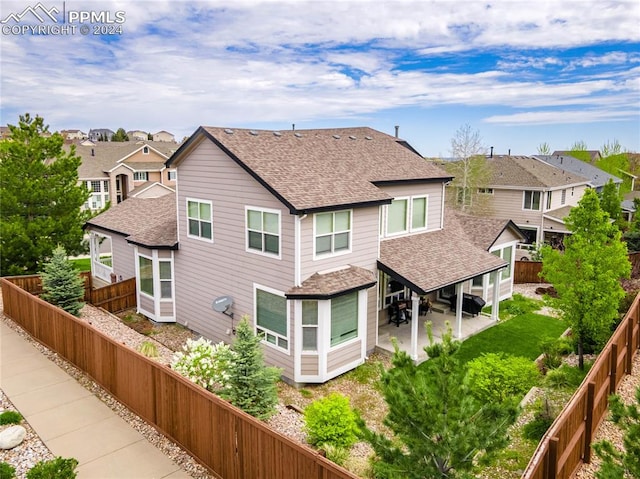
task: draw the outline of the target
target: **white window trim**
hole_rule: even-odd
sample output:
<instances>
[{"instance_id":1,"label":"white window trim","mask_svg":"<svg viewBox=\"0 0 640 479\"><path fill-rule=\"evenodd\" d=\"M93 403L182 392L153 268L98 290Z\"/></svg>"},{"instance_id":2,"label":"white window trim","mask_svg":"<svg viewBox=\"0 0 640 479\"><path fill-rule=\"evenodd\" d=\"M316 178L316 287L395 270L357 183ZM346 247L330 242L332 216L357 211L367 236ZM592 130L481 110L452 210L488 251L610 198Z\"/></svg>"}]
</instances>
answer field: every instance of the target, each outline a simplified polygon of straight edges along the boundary
<instances>
[{"instance_id":1,"label":"white window trim","mask_svg":"<svg viewBox=\"0 0 640 479\"><path fill-rule=\"evenodd\" d=\"M153 256L149 256L138 251L137 250L136 257L136 277L138 280L138 291L140 295L155 301L155 292L157 291L156 286L156 280L153 267L154 265L154 260ZM141 289L141 285L140 268L139 257L142 257L151 261L152 269L152 276L154 292L154 295L151 295L145 292Z\"/></svg>"},{"instance_id":2,"label":"white window trim","mask_svg":"<svg viewBox=\"0 0 640 479\"><path fill-rule=\"evenodd\" d=\"M525 211L541 211L543 199L542 195L543 196L539 190L523 190L523 194L522 209ZM527 192L531 192L533 194L538 193L540 197L539 200L539 205L538 209L528 208L524 207L526 206L525 200L526 202L526 194ZM533 196L532 199L533 201Z\"/></svg>"},{"instance_id":3,"label":"white window trim","mask_svg":"<svg viewBox=\"0 0 640 479\"><path fill-rule=\"evenodd\" d=\"M328 326L327 345L328 351L331 352L351 345L361 340L363 331L362 326L362 306L361 295L363 291L366 293L366 289L355 291L356 295L356 301L358 305L357 329L357 333L355 337L331 347L331 303L332 299L326 301L327 305L325 312L328 315L324 319ZM365 319L365 326L366 324L366 302L365 305L365 309L364 313ZM319 316L319 318L319 324L321 321Z\"/></svg>"},{"instance_id":4,"label":"white window trim","mask_svg":"<svg viewBox=\"0 0 640 479\"><path fill-rule=\"evenodd\" d=\"M133 181L149 181L149 172L147 171L134 171L133 176ZM147 177L144 179L137 179L136 176L142 175L143 174Z\"/></svg>"},{"instance_id":5,"label":"white window trim","mask_svg":"<svg viewBox=\"0 0 640 479\"><path fill-rule=\"evenodd\" d=\"M177 170L168 170L167 175L168 182L169 181L176 181L177 179Z\"/></svg>"},{"instance_id":6,"label":"white window trim","mask_svg":"<svg viewBox=\"0 0 640 479\"><path fill-rule=\"evenodd\" d=\"M253 328L254 326L254 334L259 335L258 328L267 330L267 328L260 327L257 322L258 321L257 314L257 289L285 298L286 304L286 320L287 336L285 337L275 332L268 330L273 336L281 337L287 341L287 347L286 349L276 344L272 344L265 339L261 339L261 343L279 352L289 355L291 354L291 345L292 341L290 327L290 307L289 302L286 298L284 292L255 283L253 285L253 317L255 318Z\"/></svg>"},{"instance_id":7,"label":"white window trim","mask_svg":"<svg viewBox=\"0 0 640 479\"><path fill-rule=\"evenodd\" d=\"M353 209L349 209L345 210L341 210L317 213L313 214L313 260L321 260L340 256L352 253L352 248L354 225L354 218ZM316 220L318 214L323 214L330 213L334 215L334 224L335 222L335 213L349 212L350 216L349 243L348 248L335 252L336 251L317 253L316 248ZM335 230L330 234L335 235ZM345 231L341 231L337 233L342 233Z\"/></svg>"},{"instance_id":8,"label":"white window trim","mask_svg":"<svg viewBox=\"0 0 640 479\"><path fill-rule=\"evenodd\" d=\"M249 253L276 259L281 259L282 251L282 234L281 211L276 209L265 208L261 207L245 206L245 251ZM249 237L248 214L249 211L256 211L277 214L278 218L278 254L276 254L264 251L259 251L256 249L249 248Z\"/></svg>"},{"instance_id":9,"label":"white window trim","mask_svg":"<svg viewBox=\"0 0 640 479\"><path fill-rule=\"evenodd\" d=\"M428 217L429 219L429 194L419 194L421 195L404 196L400 196L393 199L394 200L407 200L407 211L405 221L406 229L402 231L393 233L388 233L388 210L390 205L385 205L381 207L380 220L382 224L380 235L381 238L402 236L410 233L423 232L428 230L429 226ZM423 198L426 200L425 211L425 227L413 228L413 200Z\"/></svg>"},{"instance_id":10,"label":"white window trim","mask_svg":"<svg viewBox=\"0 0 640 479\"><path fill-rule=\"evenodd\" d=\"M93 275L107 282L111 282L111 275L114 271L113 250L113 245L112 236L98 232L92 231L90 234L90 247L91 267L91 271ZM100 262L100 254L98 240L99 237L103 237L108 239L111 246L111 266L109 266L104 263Z\"/></svg>"},{"instance_id":11,"label":"white window trim","mask_svg":"<svg viewBox=\"0 0 640 479\"><path fill-rule=\"evenodd\" d=\"M384 229L385 237L393 237L403 235L408 233L410 229L410 223L411 217L410 213L412 205L410 196L401 196L397 197L393 197L393 201L401 201L403 200L407 202L406 214L405 221L405 230L397 232L391 233L388 232L388 228L389 208L392 205L385 205L385 218Z\"/></svg>"},{"instance_id":12,"label":"white window trim","mask_svg":"<svg viewBox=\"0 0 640 479\"><path fill-rule=\"evenodd\" d=\"M492 188L478 188L478 194L487 195L494 195L494 189Z\"/></svg>"},{"instance_id":13,"label":"white window trim","mask_svg":"<svg viewBox=\"0 0 640 479\"><path fill-rule=\"evenodd\" d=\"M298 300L300 303L300 333L299 340L301 349L300 353L304 355L317 356L321 347L319 338L320 336L320 300ZM306 325L302 322L303 310L303 301L315 301L317 305L318 316L316 325ZM305 328L316 328L316 346L315 350L305 350L303 342L303 333Z\"/></svg>"},{"instance_id":14,"label":"white window trim","mask_svg":"<svg viewBox=\"0 0 640 479\"><path fill-rule=\"evenodd\" d=\"M409 213L409 228L410 232L415 232L424 231L428 229L429 195L418 195L414 196L411 196L410 202ZM424 222L425 226L416 228L413 227L413 203L415 199L422 199L423 197L425 200L425 213Z\"/></svg>"},{"instance_id":15,"label":"white window trim","mask_svg":"<svg viewBox=\"0 0 640 479\"><path fill-rule=\"evenodd\" d=\"M212 201L195 198L187 197L185 200L185 211L186 227L187 237L190 238L210 243L214 243L214 225L213 218L214 214ZM211 216L210 220L211 224L211 238L206 238L198 235L194 235L190 234L189 227L189 202L206 203L210 205L211 212Z\"/></svg>"}]
</instances>

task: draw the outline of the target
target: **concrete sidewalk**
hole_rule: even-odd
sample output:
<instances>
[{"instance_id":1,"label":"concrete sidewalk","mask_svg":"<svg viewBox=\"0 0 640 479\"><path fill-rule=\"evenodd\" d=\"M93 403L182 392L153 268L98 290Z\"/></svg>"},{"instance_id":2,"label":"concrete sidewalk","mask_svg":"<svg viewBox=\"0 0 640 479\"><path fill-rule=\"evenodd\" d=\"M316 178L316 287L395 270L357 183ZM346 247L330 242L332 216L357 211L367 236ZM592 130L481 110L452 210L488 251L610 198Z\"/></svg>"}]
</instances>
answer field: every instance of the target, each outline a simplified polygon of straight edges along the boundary
<instances>
[{"instance_id":1,"label":"concrete sidewalk","mask_svg":"<svg viewBox=\"0 0 640 479\"><path fill-rule=\"evenodd\" d=\"M0 387L18 410L55 456L73 457L79 460L78 479L138 479L157 478L186 479L191 477L96 397L14 331L0 321Z\"/></svg>"}]
</instances>

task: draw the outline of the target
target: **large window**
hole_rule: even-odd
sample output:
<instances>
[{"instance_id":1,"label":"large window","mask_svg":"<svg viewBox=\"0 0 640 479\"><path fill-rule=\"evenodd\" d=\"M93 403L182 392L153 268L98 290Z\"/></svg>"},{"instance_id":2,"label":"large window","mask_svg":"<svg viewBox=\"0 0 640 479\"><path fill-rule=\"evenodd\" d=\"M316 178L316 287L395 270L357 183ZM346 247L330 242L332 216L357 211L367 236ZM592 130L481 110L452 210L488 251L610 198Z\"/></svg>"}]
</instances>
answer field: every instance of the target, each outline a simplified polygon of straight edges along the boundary
<instances>
[{"instance_id":1,"label":"large window","mask_svg":"<svg viewBox=\"0 0 640 479\"><path fill-rule=\"evenodd\" d=\"M286 297L256 288L256 323L257 333L266 342L282 349L288 350L287 317L287 302Z\"/></svg>"},{"instance_id":2,"label":"large window","mask_svg":"<svg viewBox=\"0 0 640 479\"><path fill-rule=\"evenodd\" d=\"M541 191L524 191L524 198L523 209L528 210L536 210L536 211L540 210L540 201Z\"/></svg>"},{"instance_id":3,"label":"large window","mask_svg":"<svg viewBox=\"0 0 640 479\"><path fill-rule=\"evenodd\" d=\"M416 196L404 198L396 198L386 208L386 235L393 235L405 233L412 231L419 231L427 228L428 201L428 197L426 196Z\"/></svg>"},{"instance_id":4,"label":"large window","mask_svg":"<svg viewBox=\"0 0 640 479\"><path fill-rule=\"evenodd\" d=\"M343 251L349 251L351 246L351 211L339 211L341 212L319 213L315 215L315 254L318 255L335 253Z\"/></svg>"},{"instance_id":5,"label":"large window","mask_svg":"<svg viewBox=\"0 0 640 479\"><path fill-rule=\"evenodd\" d=\"M394 199L391 204L387 208L387 235L396 234L406 232L408 229L407 221L408 209L408 199Z\"/></svg>"},{"instance_id":6,"label":"large window","mask_svg":"<svg viewBox=\"0 0 640 479\"><path fill-rule=\"evenodd\" d=\"M317 351L318 335L318 301L310 300L302 300L302 351Z\"/></svg>"},{"instance_id":7,"label":"large window","mask_svg":"<svg viewBox=\"0 0 640 479\"><path fill-rule=\"evenodd\" d=\"M508 246L501 249L492 251L491 253L507 262L507 266L501 271L501 280L507 279L511 277L511 268L513 253L513 246ZM494 280L493 281L494 276L492 273L490 276L490 284L493 284Z\"/></svg>"},{"instance_id":8,"label":"large window","mask_svg":"<svg viewBox=\"0 0 640 479\"><path fill-rule=\"evenodd\" d=\"M140 288L141 292L148 294L150 296L154 296L153 277L153 263L152 259L141 256L139 256L139 266Z\"/></svg>"},{"instance_id":9,"label":"large window","mask_svg":"<svg viewBox=\"0 0 640 479\"><path fill-rule=\"evenodd\" d=\"M336 297L331 300L331 346L333 347L358 336L358 293L354 292L346 295Z\"/></svg>"},{"instance_id":10,"label":"large window","mask_svg":"<svg viewBox=\"0 0 640 479\"><path fill-rule=\"evenodd\" d=\"M87 186L91 193L91 195L85 204L85 208L93 210L103 209L109 201L109 180L92 180L87 182Z\"/></svg>"},{"instance_id":11,"label":"large window","mask_svg":"<svg viewBox=\"0 0 640 479\"><path fill-rule=\"evenodd\" d=\"M149 176L148 172L134 172L134 181L148 181Z\"/></svg>"},{"instance_id":12,"label":"large window","mask_svg":"<svg viewBox=\"0 0 640 479\"><path fill-rule=\"evenodd\" d=\"M257 209L247 209L246 219L247 233L247 246L248 250L270 254L279 255L280 251L280 217L279 213Z\"/></svg>"},{"instance_id":13,"label":"large window","mask_svg":"<svg viewBox=\"0 0 640 479\"><path fill-rule=\"evenodd\" d=\"M427 197L413 197L412 200L412 217L411 230L417 230L426 228L427 224Z\"/></svg>"},{"instance_id":14,"label":"large window","mask_svg":"<svg viewBox=\"0 0 640 479\"><path fill-rule=\"evenodd\" d=\"M198 200L187 200L188 235L188 236L210 240L213 240L212 231L212 206L211 202Z\"/></svg>"}]
</instances>

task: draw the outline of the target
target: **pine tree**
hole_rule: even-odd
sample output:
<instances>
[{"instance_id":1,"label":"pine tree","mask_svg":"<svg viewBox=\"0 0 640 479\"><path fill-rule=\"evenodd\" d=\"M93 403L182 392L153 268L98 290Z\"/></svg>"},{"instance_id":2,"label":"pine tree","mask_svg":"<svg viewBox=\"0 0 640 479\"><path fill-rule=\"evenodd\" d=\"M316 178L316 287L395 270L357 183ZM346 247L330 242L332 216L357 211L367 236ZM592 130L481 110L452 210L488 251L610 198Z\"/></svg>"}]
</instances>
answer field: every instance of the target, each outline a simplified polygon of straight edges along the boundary
<instances>
[{"instance_id":1,"label":"pine tree","mask_svg":"<svg viewBox=\"0 0 640 479\"><path fill-rule=\"evenodd\" d=\"M442 343L434 343L429 327L429 337L431 345L424 348L431 359L425 364L417 366L407 353L399 350L396 343L391 369L382 374L381 389L389 410L384 423L395 435L393 441L382 434L373 432L360 420L362 437L373 446L377 456L373 466L376 477L417 479L430 478L459 478L472 468L476 456L495 452L508 444L507 429L515 420L517 410L513 404L481 404L474 397L466 380L466 372L454 357L460 343L452 339L451 328L442 338Z\"/></svg>"},{"instance_id":2,"label":"pine tree","mask_svg":"<svg viewBox=\"0 0 640 479\"><path fill-rule=\"evenodd\" d=\"M48 136L48 128L41 117L21 116L18 126L9 125L12 138L0 141L0 269L3 275L12 274L34 274L42 268L42 262L51 256L56 245L62 245L69 254L81 253L83 235L82 226L87 216L80 209L90 195L85 186L79 184L78 171L81 161L73 148L68 153L63 150L63 137L58 133Z\"/></svg>"},{"instance_id":3,"label":"pine tree","mask_svg":"<svg viewBox=\"0 0 640 479\"><path fill-rule=\"evenodd\" d=\"M266 419L272 415L278 402L277 387L276 383L280 376L281 371L277 368L265 366L260 338L254 334L248 322L248 318L244 317L238 325L236 331L236 338L233 344L235 355L229 371L228 388L223 392L223 397L239 408L251 415L260 419Z\"/></svg>"},{"instance_id":4,"label":"pine tree","mask_svg":"<svg viewBox=\"0 0 640 479\"><path fill-rule=\"evenodd\" d=\"M57 306L75 316L79 316L84 303L80 301L84 294L84 282L72 265L67 259L66 253L63 247L59 246L54 250L52 258L45 265L44 270L41 274L42 278L42 284L44 292L41 297L46 301Z\"/></svg>"},{"instance_id":5,"label":"pine tree","mask_svg":"<svg viewBox=\"0 0 640 479\"><path fill-rule=\"evenodd\" d=\"M564 239L565 251L561 252L546 246L542 249L543 263L542 276L554 286L559 296L552 300L569 324L576 342L580 369L584 369L584 357L585 347L601 348L611 335L612 327L618 316L618 307L625 294L619 280L630 276L630 267L626 245L621 240L621 234L618 228L609 221L609 216L601 207L599 198L595 190L587 189L577 206L572 209L565 222L572 234Z\"/></svg>"}]
</instances>

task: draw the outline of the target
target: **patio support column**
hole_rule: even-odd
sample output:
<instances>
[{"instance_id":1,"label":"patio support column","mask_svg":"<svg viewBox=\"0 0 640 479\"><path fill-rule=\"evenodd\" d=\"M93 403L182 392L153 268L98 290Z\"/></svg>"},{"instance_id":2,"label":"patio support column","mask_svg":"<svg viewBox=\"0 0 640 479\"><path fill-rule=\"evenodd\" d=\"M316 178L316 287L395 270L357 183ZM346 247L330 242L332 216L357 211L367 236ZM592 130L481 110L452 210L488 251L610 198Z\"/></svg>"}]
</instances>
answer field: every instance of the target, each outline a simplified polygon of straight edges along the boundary
<instances>
[{"instance_id":1,"label":"patio support column","mask_svg":"<svg viewBox=\"0 0 640 479\"><path fill-rule=\"evenodd\" d=\"M463 283L462 282L455 284L456 300L456 339L462 339L462 319L463 297Z\"/></svg>"},{"instance_id":2,"label":"patio support column","mask_svg":"<svg viewBox=\"0 0 640 479\"><path fill-rule=\"evenodd\" d=\"M412 301L411 326L411 351L410 353L411 357L414 361L418 359L418 339L420 318L419 309L419 296L413 291L411 299Z\"/></svg>"},{"instance_id":3,"label":"patio support column","mask_svg":"<svg viewBox=\"0 0 640 479\"><path fill-rule=\"evenodd\" d=\"M493 276L493 282L494 286L493 291L492 307L491 320L497 322L499 319L499 308L500 286L500 282L501 270L498 270L491 273Z\"/></svg>"}]
</instances>

